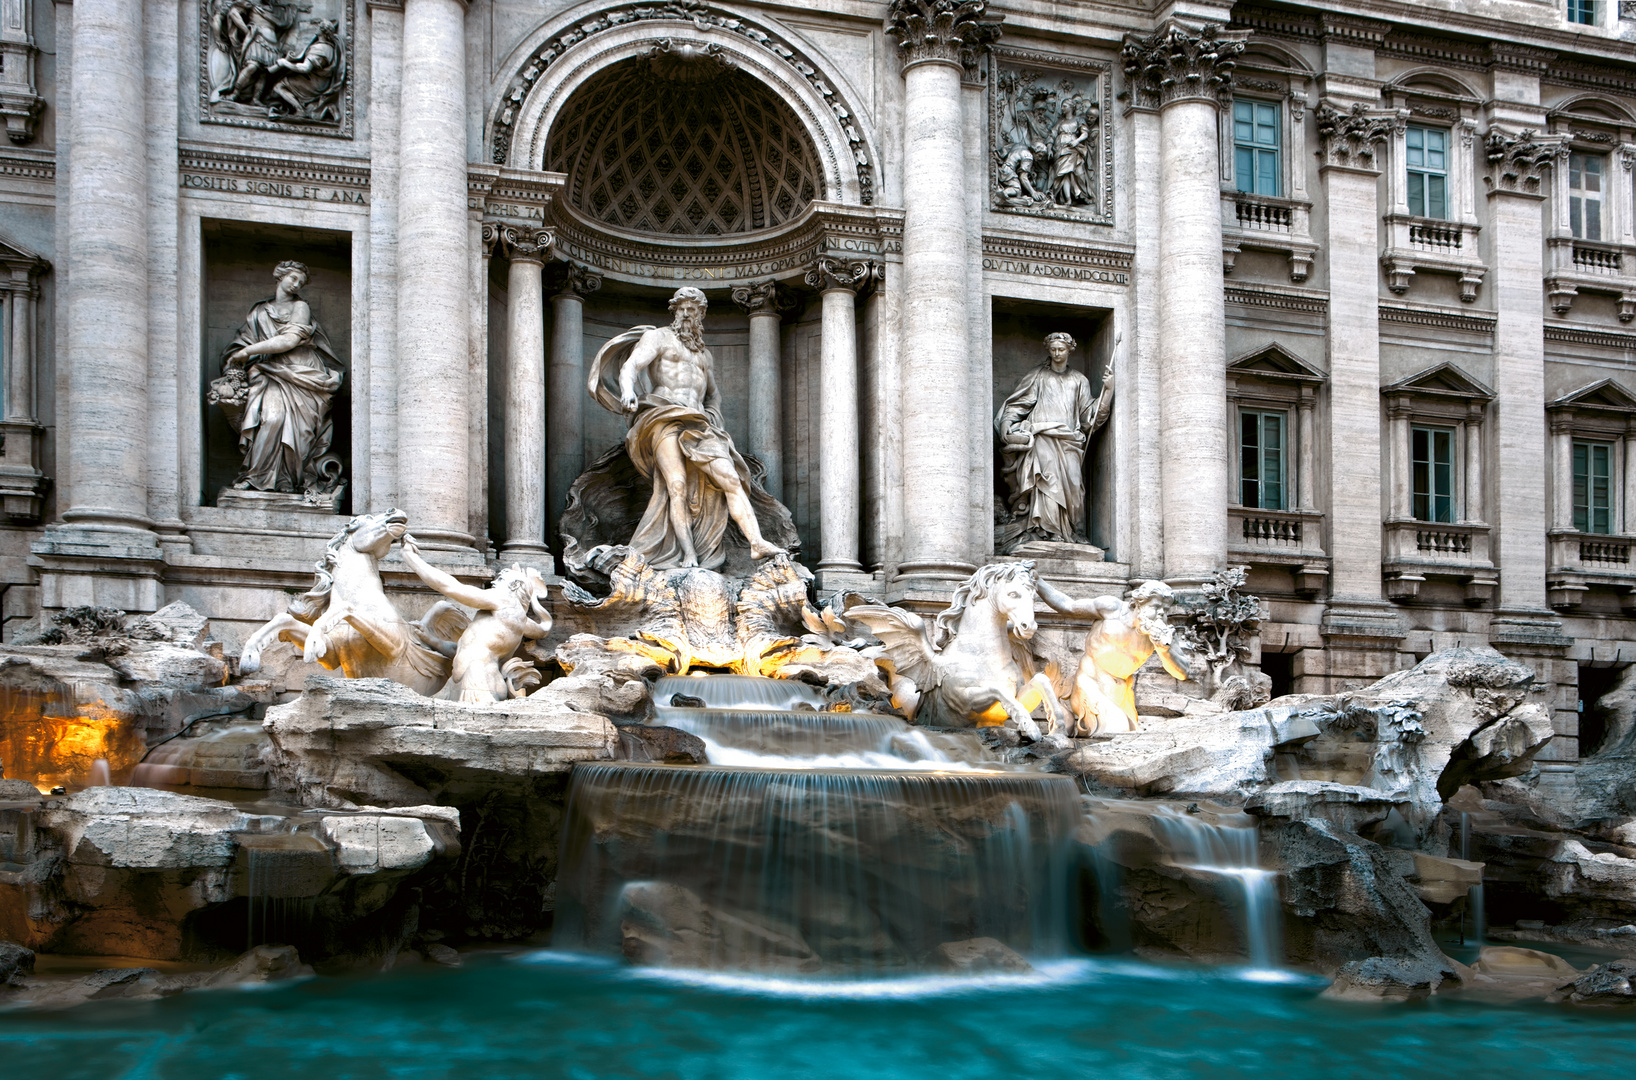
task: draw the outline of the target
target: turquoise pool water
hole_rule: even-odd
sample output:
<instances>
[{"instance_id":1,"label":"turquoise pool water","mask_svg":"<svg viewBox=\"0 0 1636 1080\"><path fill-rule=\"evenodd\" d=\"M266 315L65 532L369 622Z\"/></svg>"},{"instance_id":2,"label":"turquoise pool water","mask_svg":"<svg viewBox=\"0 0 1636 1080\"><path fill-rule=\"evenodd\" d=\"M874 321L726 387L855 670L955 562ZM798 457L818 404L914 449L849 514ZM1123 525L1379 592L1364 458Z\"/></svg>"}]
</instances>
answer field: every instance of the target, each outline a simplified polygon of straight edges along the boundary
<instances>
[{"instance_id":1,"label":"turquoise pool water","mask_svg":"<svg viewBox=\"0 0 1636 1080\"><path fill-rule=\"evenodd\" d=\"M607 962L534 954L478 957L456 970L419 968L364 978L320 978L262 989L195 993L154 1002L106 1002L59 1014L0 1013L0 1074L5 1077L170 1080L344 1080L348 1078L539 1077L727 1080L775 1078L1089 1078L1254 1077L1258 1080L1614 1076L1627 1074L1636 1046L1636 1015L1538 1006L1499 1007L1449 1001L1407 1006L1350 1005L1319 1000L1320 981L1260 982L1219 970L1153 967L1130 962L1072 961L1050 966L1039 978L977 983L933 980L820 988L633 971Z\"/></svg>"}]
</instances>

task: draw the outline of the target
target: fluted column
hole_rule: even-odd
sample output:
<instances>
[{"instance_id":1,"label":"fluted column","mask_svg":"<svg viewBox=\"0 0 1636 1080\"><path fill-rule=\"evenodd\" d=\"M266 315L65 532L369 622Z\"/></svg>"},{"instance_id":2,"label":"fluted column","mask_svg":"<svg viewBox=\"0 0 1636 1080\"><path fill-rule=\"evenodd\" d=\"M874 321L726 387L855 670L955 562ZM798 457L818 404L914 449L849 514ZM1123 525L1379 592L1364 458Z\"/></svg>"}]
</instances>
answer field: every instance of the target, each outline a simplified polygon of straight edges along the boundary
<instances>
[{"instance_id":1,"label":"fluted column","mask_svg":"<svg viewBox=\"0 0 1636 1080\"><path fill-rule=\"evenodd\" d=\"M470 266L468 249L464 11L462 0L404 0L403 24L398 243L398 373L399 489L412 531L428 548L468 549L475 543L469 532L468 346Z\"/></svg>"},{"instance_id":2,"label":"fluted column","mask_svg":"<svg viewBox=\"0 0 1636 1080\"><path fill-rule=\"evenodd\" d=\"M1195 28L1171 20L1149 37L1128 36L1123 48L1127 85L1139 102L1160 109L1159 322L1158 363L1163 392L1160 397L1161 489L1165 577L1184 584L1202 582L1224 563L1227 545L1228 450L1225 404L1225 327L1217 122L1220 105L1230 99L1234 59L1243 50L1246 31L1223 31L1211 23Z\"/></svg>"},{"instance_id":3,"label":"fluted column","mask_svg":"<svg viewBox=\"0 0 1636 1080\"><path fill-rule=\"evenodd\" d=\"M73 436L65 445L72 482L62 520L98 532L137 531L137 535L119 543L152 544L147 506L148 372L148 244L143 6L126 0L82 0L74 5L68 142L73 146L73 167L69 173L69 243L66 249L69 395L65 403Z\"/></svg>"},{"instance_id":4,"label":"fluted column","mask_svg":"<svg viewBox=\"0 0 1636 1080\"><path fill-rule=\"evenodd\" d=\"M776 499L783 501L781 357L781 315L791 307L791 297L776 281L770 279L732 289L732 300L749 313L748 432L747 450L765 469L764 488Z\"/></svg>"},{"instance_id":5,"label":"fluted column","mask_svg":"<svg viewBox=\"0 0 1636 1080\"><path fill-rule=\"evenodd\" d=\"M895 40L903 67L904 195L902 314L901 318L904 546L900 577L945 582L964 577L973 568L968 522L972 466L964 427L970 412L967 336L967 228L962 96L963 71L999 36L999 23L982 21L986 0L891 0L885 32Z\"/></svg>"},{"instance_id":6,"label":"fluted column","mask_svg":"<svg viewBox=\"0 0 1636 1080\"><path fill-rule=\"evenodd\" d=\"M547 426L550 539L557 536L556 524L564 511L571 486L584 470L584 403L586 396L583 320L584 296L600 288L603 279L595 270L570 262L557 262L551 266L552 306L553 315L549 377L549 421Z\"/></svg>"},{"instance_id":7,"label":"fluted column","mask_svg":"<svg viewBox=\"0 0 1636 1080\"><path fill-rule=\"evenodd\" d=\"M856 296L876 279L878 268L870 262L820 258L804 277L808 285L821 291L821 321L819 471L821 531L820 570L861 571L859 559L860 484Z\"/></svg>"},{"instance_id":8,"label":"fluted column","mask_svg":"<svg viewBox=\"0 0 1636 1080\"><path fill-rule=\"evenodd\" d=\"M509 258L507 294L507 360L503 423L505 474L506 538L500 550L501 560L546 558L545 365L543 267L553 237L549 231L506 228L498 229L501 247Z\"/></svg>"}]
</instances>

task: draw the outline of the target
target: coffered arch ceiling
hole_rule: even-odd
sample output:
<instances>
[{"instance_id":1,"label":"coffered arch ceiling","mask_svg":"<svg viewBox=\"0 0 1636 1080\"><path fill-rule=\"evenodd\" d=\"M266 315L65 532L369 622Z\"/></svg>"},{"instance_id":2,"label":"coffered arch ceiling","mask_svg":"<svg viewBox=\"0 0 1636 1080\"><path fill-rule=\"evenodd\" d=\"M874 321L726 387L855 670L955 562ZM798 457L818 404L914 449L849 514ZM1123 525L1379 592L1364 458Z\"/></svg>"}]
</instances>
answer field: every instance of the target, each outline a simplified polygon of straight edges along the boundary
<instances>
[{"instance_id":1,"label":"coffered arch ceiling","mask_svg":"<svg viewBox=\"0 0 1636 1080\"><path fill-rule=\"evenodd\" d=\"M793 220L824 191L820 159L810 137L789 106L764 83L741 70L708 57L657 56L625 60L595 75L575 90L552 125L545 155L545 168L567 174L566 201L588 220L630 231L673 236L725 236L779 227Z\"/></svg>"}]
</instances>

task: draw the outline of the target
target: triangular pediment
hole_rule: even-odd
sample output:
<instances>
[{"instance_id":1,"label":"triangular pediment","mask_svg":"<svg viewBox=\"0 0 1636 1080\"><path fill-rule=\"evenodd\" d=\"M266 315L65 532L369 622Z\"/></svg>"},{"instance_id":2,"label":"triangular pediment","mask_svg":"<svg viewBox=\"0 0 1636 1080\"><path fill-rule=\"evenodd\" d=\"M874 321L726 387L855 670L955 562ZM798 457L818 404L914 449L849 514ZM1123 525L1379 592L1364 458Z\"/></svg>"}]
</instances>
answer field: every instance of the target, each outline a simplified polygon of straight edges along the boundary
<instances>
[{"instance_id":1,"label":"triangular pediment","mask_svg":"<svg viewBox=\"0 0 1636 1080\"><path fill-rule=\"evenodd\" d=\"M1609 378L1586 386L1548 404L1547 408L1553 410L1588 409L1622 412L1636 412L1636 396Z\"/></svg>"},{"instance_id":2,"label":"triangular pediment","mask_svg":"<svg viewBox=\"0 0 1636 1080\"><path fill-rule=\"evenodd\" d=\"M1314 368L1279 344L1272 343L1252 351L1230 362L1227 368L1229 374L1244 377L1257 377L1265 379L1311 383L1326 381L1326 375Z\"/></svg>"},{"instance_id":3,"label":"triangular pediment","mask_svg":"<svg viewBox=\"0 0 1636 1080\"><path fill-rule=\"evenodd\" d=\"M0 265L8 270L23 269L31 269L37 272L46 268L49 264L43 257L0 234Z\"/></svg>"},{"instance_id":4,"label":"triangular pediment","mask_svg":"<svg viewBox=\"0 0 1636 1080\"><path fill-rule=\"evenodd\" d=\"M1411 394L1487 401L1493 399L1492 391L1466 374L1452 363L1445 362L1407 377L1383 388L1383 394Z\"/></svg>"}]
</instances>

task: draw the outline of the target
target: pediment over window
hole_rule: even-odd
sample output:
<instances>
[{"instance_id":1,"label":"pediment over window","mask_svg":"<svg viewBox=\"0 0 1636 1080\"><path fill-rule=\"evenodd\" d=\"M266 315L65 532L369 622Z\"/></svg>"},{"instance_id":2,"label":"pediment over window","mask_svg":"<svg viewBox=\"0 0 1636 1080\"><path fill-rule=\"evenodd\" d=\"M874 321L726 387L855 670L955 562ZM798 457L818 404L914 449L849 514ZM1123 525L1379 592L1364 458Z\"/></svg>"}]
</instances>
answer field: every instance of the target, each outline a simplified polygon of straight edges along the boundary
<instances>
[{"instance_id":1,"label":"pediment over window","mask_svg":"<svg viewBox=\"0 0 1636 1080\"><path fill-rule=\"evenodd\" d=\"M1314 384L1326 382L1328 377L1280 345L1273 343L1250 352L1230 362L1227 367L1229 377L1252 378L1281 382Z\"/></svg>"},{"instance_id":2,"label":"pediment over window","mask_svg":"<svg viewBox=\"0 0 1636 1080\"><path fill-rule=\"evenodd\" d=\"M1546 409L1553 412L1567 411L1636 414L1636 396L1609 378L1586 386L1547 404Z\"/></svg>"},{"instance_id":3,"label":"pediment over window","mask_svg":"<svg viewBox=\"0 0 1636 1080\"><path fill-rule=\"evenodd\" d=\"M1445 362L1383 387L1382 394L1392 396L1404 395L1487 402L1493 399L1493 392L1462 371L1452 363Z\"/></svg>"},{"instance_id":4,"label":"pediment over window","mask_svg":"<svg viewBox=\"0 0 1636 1080\"><path fill-rule=\"evenodd\" d=\"M12 241L4 235L0 235L0 267L4 268L8 276L14 276L20 272L27 274L41 272L49 267L48 261L36 253Z\"/></svg>"}]
</instances>

